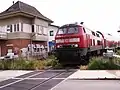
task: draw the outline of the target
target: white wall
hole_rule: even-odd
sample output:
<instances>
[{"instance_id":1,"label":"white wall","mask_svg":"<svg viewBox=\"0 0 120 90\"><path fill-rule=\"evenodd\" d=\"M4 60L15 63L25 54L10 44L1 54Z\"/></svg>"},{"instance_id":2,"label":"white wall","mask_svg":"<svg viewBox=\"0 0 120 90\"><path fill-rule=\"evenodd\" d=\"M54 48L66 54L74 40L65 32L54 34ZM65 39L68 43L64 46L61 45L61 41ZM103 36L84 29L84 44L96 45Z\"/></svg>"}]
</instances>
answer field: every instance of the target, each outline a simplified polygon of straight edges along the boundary
<instances>
[{"instance_id":1,"label":"white wall","mask_svg":"<svg viewBox=\"0 0 120 90\"><path fill-rule=\"evenodd\" d=\"M53 26L49 26L48 29L48 40L50 41L55 40L55 36L58 30L58 28ZM50 36L50 31L53 31L53 36Z\"/></svg>"},{"instance_id":2,"label":"white wall","mask_svg":"<svg viewBox=\"0 0 120 90\"><path fill-rule=\"evenodd\" d=\"M55 36L58 30L58 28L54 26L49 26L48 29L48 53L50 51L49 42L50 41L55 40ZM53 36L50 36L50 31L53 31Z\"/></svg>"}]
</instances>

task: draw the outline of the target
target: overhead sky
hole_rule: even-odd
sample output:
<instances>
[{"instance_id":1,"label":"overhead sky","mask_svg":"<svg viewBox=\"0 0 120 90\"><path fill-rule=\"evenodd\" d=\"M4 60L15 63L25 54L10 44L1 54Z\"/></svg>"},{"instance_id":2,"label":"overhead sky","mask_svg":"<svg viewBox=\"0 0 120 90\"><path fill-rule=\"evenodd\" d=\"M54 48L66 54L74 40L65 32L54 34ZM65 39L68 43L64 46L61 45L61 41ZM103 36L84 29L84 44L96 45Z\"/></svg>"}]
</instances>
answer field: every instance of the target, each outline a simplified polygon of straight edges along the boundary
<instances>
[{"instance_id":1,"label":"overhead sky","mask_svg":"<svg viewBox=\"0 0 120 90\"><path fill-rule=\"evenodd\" d=\"M105 33L109 33L114 35L118 35L117 30L120 29L120 0L19 0L25 3L29 4L35 7L44 15L49 18L53 20L54 22L53 24L61 26L62 25L70 23L79 22L83 21L85 25L86 26L91 29L95 31L97 31L97 30ZM13 0L2 0L2 2L0 4L0 12L4 11L6 9L13 4L12 3ZM15 2L18 0L14 0Z\"/></svg>"}]
</instances>

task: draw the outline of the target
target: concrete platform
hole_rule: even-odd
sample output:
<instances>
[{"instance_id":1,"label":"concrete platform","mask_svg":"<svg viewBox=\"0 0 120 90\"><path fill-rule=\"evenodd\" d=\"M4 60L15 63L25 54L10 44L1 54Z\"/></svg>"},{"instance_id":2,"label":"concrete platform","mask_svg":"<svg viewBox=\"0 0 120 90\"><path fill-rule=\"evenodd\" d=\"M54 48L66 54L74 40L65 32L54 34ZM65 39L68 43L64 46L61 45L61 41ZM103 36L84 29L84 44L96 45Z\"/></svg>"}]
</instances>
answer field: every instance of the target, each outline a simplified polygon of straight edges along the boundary
<instances>
[{"instance_id":1,"label":"concrete platform","mask_svg":"<svg viewBox=\"0 0 120 90\"><path fill-rule=\"evenodd\" d=\"M67 78L70 79L89 79L87 80L92 79L90 80L95 79L119 79L120 81L120 70L79 70L73 74Z\"/></svg>"},{"instance_id":2,"label":"concrete platform","mask_svg":"<svg viewBox=\"0 0 120 90\"><path fill-rule=\"evenodd\" d=\"M0 71L0 82L5 80L19 76L27 73L31 72L33 71L29 71L17 70L7 70L3 71Z\"/></svg>"},{"instance_id":3,"label":"concrete platform","mask_svg":"<svg viewBox=\"0 0 120 90\"><path fill-rule=\"evenodd\" d=\"M120 90L120 81L118 80L67 80L59 84L55 87L50 90ZM39 90L41 90L40 88Z\"/></svg>"}]
</instances>

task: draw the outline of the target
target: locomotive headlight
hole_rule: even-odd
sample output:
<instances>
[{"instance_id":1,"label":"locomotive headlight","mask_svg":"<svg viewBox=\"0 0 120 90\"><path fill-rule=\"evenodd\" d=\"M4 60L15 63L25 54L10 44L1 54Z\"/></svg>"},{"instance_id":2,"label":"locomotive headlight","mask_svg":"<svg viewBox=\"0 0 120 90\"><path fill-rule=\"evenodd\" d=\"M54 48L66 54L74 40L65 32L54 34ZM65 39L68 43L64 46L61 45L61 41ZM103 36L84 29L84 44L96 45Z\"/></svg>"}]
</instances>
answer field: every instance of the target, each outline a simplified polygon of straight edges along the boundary
<instances>
[{"instance_id":1,"label":"locomotive headlight","mask_svg":"<svg viewBox=\"0 0 120 90\"><path fill-rule=\"evenodd\" d=\"M57 48L61 48L63 46L61 45L57 45Z\"/></svg>"},{"instance_id":2,"label":"locomotive headlight","mask_svg":"<svg viewBox=\"0 0 120 90\"><path fill-rule=\"evenodd\" d=\"M78 47L78 44L73 45L76 47Z\"/></svg>"},{"instance_id":3,"label":"locomotive headlight","mask_svg":"<svg viewBox=\"0 0 120 90\"><path fill-rule=\"evenodd\" d=\"M58 39L57 38L56 43L64 43L64 40L62 39Z\"/></svg>"},{"instance_id":4,"label":"locomotive headlight","mask_svg":"<svg viewBox=\"0 0 120 90\"><path fill-rule=\"evenodd\" d=\"M60 45L58 45L57 48L60 48Z\"/></svg>"},{"instance_id":5,"label":"locomotive headlight","mask_svg":"<svg viewBox=\"0 0 120 90\"><path fill-rule=\"evenodd\" d=\"M70 41L68 42L80 42L80 38L72 38L68 40Z\"/></svg>"}]
</instances>

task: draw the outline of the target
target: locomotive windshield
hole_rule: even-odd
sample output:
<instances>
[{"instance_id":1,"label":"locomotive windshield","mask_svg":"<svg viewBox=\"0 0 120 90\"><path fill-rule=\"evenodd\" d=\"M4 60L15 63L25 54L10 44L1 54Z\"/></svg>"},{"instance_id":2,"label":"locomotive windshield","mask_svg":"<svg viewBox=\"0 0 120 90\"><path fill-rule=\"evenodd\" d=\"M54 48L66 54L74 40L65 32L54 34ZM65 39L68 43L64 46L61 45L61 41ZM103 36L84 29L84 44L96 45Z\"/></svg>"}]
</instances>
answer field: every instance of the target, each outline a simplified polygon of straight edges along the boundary
<instances>
[{"instance_id":1,"label":"locomotive windshield","mask_svg":"<svg viewBox=\"0 0 120 90\"><path fill-rule=\"evenodd\" d=\"M76 27L68 27L64 28L60 28L58 32L58 34L74 34L78 33L78 28Z\"/></svg>"},{"instance_id":2,"label":"locomotive windshield","mask_svg":"<svg viewBox=\"0 0 120 90\"><path fill-rule=\"evenodd\" d=\"M61 28L60 30L59 28L58 34L66 34L67 32L67 28Z\"/></svg>"}]
</instances>

